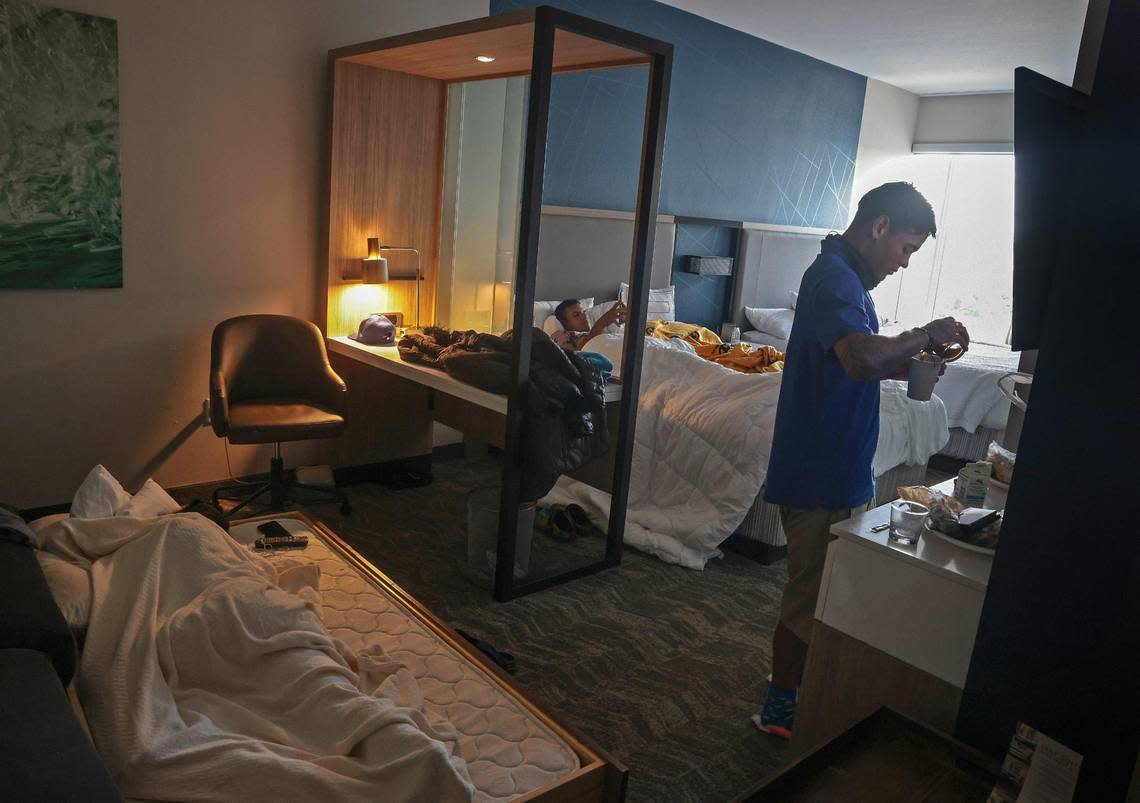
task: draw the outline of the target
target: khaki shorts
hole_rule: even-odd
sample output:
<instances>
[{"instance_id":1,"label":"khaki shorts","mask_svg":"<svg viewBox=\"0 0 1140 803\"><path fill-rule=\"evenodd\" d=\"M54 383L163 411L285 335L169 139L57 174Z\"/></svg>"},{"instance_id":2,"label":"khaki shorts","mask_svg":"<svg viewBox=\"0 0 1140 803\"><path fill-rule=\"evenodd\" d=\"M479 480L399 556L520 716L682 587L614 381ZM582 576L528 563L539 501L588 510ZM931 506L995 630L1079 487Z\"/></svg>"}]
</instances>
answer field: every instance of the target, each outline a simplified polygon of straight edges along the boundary
<instances>
[{"instance_id":1,"label":"khaki shorts","mask_svg":"<svg viewBox=\"0 0 1140 803\"><path fill-rule=\"evenodd\" d=\"M833 537L830 533L830 526L872 507L870 503L851 509L829 510L822 508L808 510L783 506L778 509L787 541L787 566L789 578L781 599L780 622L806 644L810 641L811 625L819 592L827 549Z\"/></svg>"}]
</instances>

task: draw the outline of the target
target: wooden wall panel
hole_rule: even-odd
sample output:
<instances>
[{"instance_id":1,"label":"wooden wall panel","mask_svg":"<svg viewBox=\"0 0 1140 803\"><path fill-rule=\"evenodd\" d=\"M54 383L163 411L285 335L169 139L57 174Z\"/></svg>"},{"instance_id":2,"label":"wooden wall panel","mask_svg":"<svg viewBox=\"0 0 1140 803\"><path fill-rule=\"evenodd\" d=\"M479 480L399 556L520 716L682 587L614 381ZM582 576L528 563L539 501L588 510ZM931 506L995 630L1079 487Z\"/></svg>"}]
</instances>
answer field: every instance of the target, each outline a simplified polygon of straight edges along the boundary
<instances>
[{"instance_id":1,"label":"wooden wall panel","mask_svg":"<svg viewBox=\"0 0 1140 803\"><path fill-rule=\"evenodd\" d=\"M421 284L421 324L433 322L437 281L442 183L442 152L445 135L446 85L441 81L342 62L335 63L331 117L326 334L333 336L354 333L360 320L370 312L401 311L410 325L415 315L415 286L413 281L398 281L380 286L365 286L342 276L359 277L368 236L380 236L384 242L419 248L425 280ZM412 272L415 257L410 254L388 253L391 274Z\"/></svg>"}]
</instances>

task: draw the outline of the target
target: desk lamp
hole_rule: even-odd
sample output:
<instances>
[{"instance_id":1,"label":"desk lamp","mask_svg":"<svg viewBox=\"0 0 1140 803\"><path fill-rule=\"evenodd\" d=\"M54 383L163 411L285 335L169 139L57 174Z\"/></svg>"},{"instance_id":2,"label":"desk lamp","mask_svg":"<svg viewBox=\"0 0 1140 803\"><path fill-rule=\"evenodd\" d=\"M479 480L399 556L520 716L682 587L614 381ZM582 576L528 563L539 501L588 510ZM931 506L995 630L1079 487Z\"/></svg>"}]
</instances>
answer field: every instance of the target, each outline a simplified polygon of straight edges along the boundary
<instances>
[{"instance_id":1,"label":"desk lamp","mask_svg":"<svg viewBox=\"0 0 1140 803\"><path fill-rule=\"evenodd\" d=\"M388 260L380 255L380 239L376 237L368 237L368 255L363 261L363 268L362 283L367 284L385 284L389 282Z\"/></svg>"},{"instance_id":2,"label":"desk lamp","mask_svg":"<svg viewBox=\"0 0 1140 803\"><path fill-rule=\"evenodd\" d=\"M415 248L408 246L385 245L379 236L368 238L368 255L364 260L363 282L369 284L382 284L390 281L412 279L415 283L415 309L414 329L419 330L420 326L420 301L421 257L420 252ZM390 276L388 270L388 261L380 254L387 251L410 252L415 255L415 272L413 277L395 276Z\"/></svg>"}]
</instances>

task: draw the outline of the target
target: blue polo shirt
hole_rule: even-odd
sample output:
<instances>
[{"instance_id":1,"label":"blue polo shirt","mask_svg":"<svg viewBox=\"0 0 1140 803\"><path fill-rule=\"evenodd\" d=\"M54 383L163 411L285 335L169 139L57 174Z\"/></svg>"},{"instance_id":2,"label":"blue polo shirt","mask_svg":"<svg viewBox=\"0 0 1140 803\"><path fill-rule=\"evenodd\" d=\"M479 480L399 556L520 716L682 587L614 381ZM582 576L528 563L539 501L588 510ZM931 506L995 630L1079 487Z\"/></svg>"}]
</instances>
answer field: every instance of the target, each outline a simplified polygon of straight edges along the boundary
<instances>
[{"instance_id":1,"label":"blue polo shirt","mask_svg":"<svg viewBox=\"0 0 1140 803\"><path fill-rule=\"evenodd\" d=\"M869 275L869 267L849 243L839 235L831 235L822 242L821 253L805 273L800 286L793 326L790 334L778 405L764 499L770 503L805 509L820 507L832 510L853 508L874 498L873 459L878 440L880 396L878 380L855 381L847 376L833 349L835 342L852 333L878 334L878 313L860 275Z\"/></svg>"}]
</instances>

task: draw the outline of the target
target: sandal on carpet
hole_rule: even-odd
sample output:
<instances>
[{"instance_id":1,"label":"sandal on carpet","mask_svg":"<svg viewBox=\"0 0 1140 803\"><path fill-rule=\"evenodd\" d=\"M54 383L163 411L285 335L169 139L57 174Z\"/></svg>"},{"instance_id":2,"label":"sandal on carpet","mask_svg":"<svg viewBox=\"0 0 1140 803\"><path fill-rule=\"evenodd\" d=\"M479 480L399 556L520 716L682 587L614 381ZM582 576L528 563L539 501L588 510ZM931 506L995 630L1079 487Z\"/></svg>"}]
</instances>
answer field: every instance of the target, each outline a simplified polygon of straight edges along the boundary
<instances>
[{"instance_id":1,"label":"sandal on carpet","mask_svg":"<svg viewBox=\"0 0 1140 803\"><path fill-rule=\"evenodd\" d=\"M536 528L544 532L557 541L564 543L572 542L575 537L575 526L571 518L561 506L540 506L536 510L535 523Z\"/></svg>"},{"instance_id":2,"label":"sandal on carpet","mask_svg":"<svg viewBox=\"0 0 1140 803\"><path fill-rule=\"evenodd\" d=\"M567 516L570 520L574 529L578 535L593 534L594 528L588 516L583 508L579 504L572 503L565 506L564 510Z\"/></svg>"}]
</instances>

